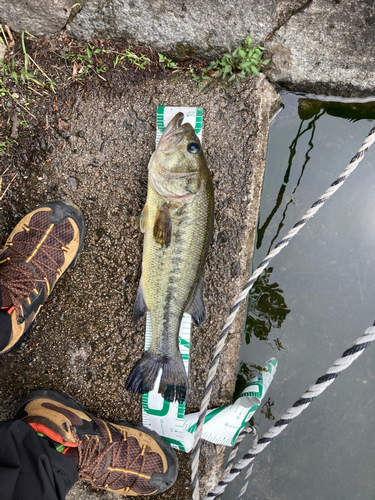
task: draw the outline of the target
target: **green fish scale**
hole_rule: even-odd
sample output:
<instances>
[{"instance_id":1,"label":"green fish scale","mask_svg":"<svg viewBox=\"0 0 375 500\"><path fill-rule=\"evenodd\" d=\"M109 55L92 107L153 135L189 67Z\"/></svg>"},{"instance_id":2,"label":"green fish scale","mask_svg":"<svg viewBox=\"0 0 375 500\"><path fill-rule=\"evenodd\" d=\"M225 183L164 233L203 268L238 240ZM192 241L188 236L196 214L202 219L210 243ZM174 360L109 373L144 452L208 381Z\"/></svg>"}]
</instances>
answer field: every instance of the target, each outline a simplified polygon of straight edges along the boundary
<instances>
[{"instance_id":1,"label":"green fish scale","mask_svg":"<svg viewBox=\"0 0 375 500\"><path fill-rule=\"evenodd\" d=\"M166 248L155 242L153 236L153 229L158 207L165 205L166 199L159 195L149 184L148 199L148 226L145 232L141 282L146 303L151 315L152 333L151 351L158 355L173 358L178 354L178 334L182 316L192 296L199 284L211 236L212 228L212 221L209 215L212 210L213 193L211 183L208 188L202 190L195 195L193 201L178 209L171 209L172 231L171 244Z\"/></svg>"}]
</instances>

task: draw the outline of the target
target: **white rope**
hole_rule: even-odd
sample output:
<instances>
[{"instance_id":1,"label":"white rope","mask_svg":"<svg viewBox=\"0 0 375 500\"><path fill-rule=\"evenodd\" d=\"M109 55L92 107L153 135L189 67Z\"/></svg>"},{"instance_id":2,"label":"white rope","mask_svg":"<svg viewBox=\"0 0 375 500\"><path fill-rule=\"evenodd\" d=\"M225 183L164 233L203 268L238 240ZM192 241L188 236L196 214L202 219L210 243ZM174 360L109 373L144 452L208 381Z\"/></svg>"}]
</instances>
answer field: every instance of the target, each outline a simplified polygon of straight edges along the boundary
<instances>
[{"instance_id":1,"label":"white rope","mask_svg":"<svg viewBox=\"0 0 375 500\"><path fill-rule=\"evenodd\" d=\"M275 247L260 264L248 281L238 296L222 330L215 350L214 357L211 363L199 414L192 453L192 472L191 476L192 480L193 495L192 496L193 500L199 500L199 480L198 473L201 439L203 426L211 395L213 383L216 374L221 352L225 344L226 338L229 332L235 317L242 303L246 298L254 283L271 261L281 250L287 246L289 242L300 230L305 225L309 219L313 217L321 207L337 190L344 183L347 178L356 168L375 139L375 126L369 133L356 155L352 158L349 164L338 178L331 185L326 191L311 207L305 214L301 220L296 223L288 233Z\"/></svg>"},{"instance_id":2,"label":"white rope","mask_svg":"<svg viewBox=\"0 0 375 500\"><path fill-rule=\"evenodd\" d=\"M249 433L254 435L253 440L253 445L257 439L257 430L248 422L238 435L232 448L230 453L226 467L223 473L224 477L231 470L236 456L238 452L239 447L245 436L247 436ZM217 500L220 498L220 494L217 498ZM252 467L249 468L252 469Z\"/></svg>"},{"instance_id":3,"label":"white rope","mask_svg":"<svg viewBox=\"0 0 375 500\"><path fill-rule=\"evenodd\" d=\"M285 429L288 425L310 405L312 401L326 389L336 379L338 375L352 364L375 339L375 325L365 331L363 336L356 340L351 348L350 348L343 353L342 357L335 361L325 374L317 380L315 384L311 386L291 408L267 431L261 439L253 443L252 447L247 454L234 465L230 469L227 467L220 482L203 500L210 500L222 494L229 483L235 479L243 469L252 464L255 458L267 447L269 443ZM245 493L248 482L248 479L251 473L250 469L246 474L244 487L241 490L239 498Z\"/></svg>"}]
</instances>

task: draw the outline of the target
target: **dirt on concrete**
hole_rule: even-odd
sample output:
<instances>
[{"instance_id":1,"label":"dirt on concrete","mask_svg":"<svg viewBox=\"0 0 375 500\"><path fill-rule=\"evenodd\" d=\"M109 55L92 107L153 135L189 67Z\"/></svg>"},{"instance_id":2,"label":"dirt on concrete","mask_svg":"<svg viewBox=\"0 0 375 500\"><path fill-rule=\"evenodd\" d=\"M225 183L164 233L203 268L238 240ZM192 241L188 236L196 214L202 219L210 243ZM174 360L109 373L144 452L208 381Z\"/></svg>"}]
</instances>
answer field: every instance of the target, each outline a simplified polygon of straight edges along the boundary
<instances>
[{"instance_id":1,"label":"dirt on concrete","mask_svg":"<svg viewBox=\"0 0 375 500\"><path fill-rule=\"evenodd\" d=\"M5 420L13 417L16 406L28 392L43 387L67 392L96 416L110 421L117 419L141 422L141 398L126 391L125 384L129 373L144 351L145 321L132 325L132 312L140 275L143 237L138 227L137 219L142 207L139 197L140 180L147 179L147 165L155 146L156 105L204 107L203 147L213 178L215 193L215 229L205 269L204 291L207 319L200 328L193 327L190 360L188 413L199 410L209 367L220 332L236 296L247 279L252 251L264 168L269 119L279 98L264 76L245 82L239 92L231 85L212 83L200 90L192 80L180 74L159 75L128 70L120 85L99 86L85 91L73 86L42 102L36 111L39 120L34 137L22 139L13 157L6 158L20 174L4 205L3 243L15 223L38 204L60 198L71 200L81 208L85 216L87 229L83 251L75 268L62 277L38 316L35 328L21 348L2 357L0 364L0 419ZM243 315L239 313L222 356L210 406L217 407L231 403L235 385L237 363L243 327ZM202 446L201 487L206 490L220 478L225 448L206 443ZM191 497L189 454L177 452L181 470L176 485L159 498L184 500ZM67 496L67 500L116 499L116 495L95 490L85 484L77 484Z\"/></svg>"}]
</instances>

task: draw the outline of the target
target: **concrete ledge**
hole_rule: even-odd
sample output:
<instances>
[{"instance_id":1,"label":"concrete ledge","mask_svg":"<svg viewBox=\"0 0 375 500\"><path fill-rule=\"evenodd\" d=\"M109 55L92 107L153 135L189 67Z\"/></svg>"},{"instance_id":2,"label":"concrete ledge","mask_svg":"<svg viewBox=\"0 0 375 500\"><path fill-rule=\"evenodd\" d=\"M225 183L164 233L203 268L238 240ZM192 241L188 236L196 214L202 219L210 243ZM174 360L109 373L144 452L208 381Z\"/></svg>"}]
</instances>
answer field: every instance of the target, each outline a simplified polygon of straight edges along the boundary
<instances>
[{"instance_id":1,"label":"concrete ledge","mask_svg":"<svg viewBox=\"0 0 375 500\"><path fill-rule=\"evenodd\" d=\"M272 56L272 64L266 73L270 80L292 90L320 94L351 96L359 96L374 95L375 79L374 37L375 15L375 3L361 0L313 0L308 6L295 14L283 25L275 33L265 45L269 50L266 56Z\"/></svg>"},{"instance_id":2,"label":"concrete ledge","mask_svg":"<svg viewBox=\"0 0 375 500\"><path fill-rule=\"evenodd\" d=\"M99 87L86 94L72 92L69 88L41 106L38 115L43 126L48 116L49 129L37 128L33 139L20 144L16 156L24 161L19 178L20 186L9 202L5 215L9 230L17 220L41 202L62 197L69 199L81 207L88 223L85 245L76 267L60 280L38 317L37 326L21 349L1 358L0 419L12 418L16 402L31 390L44 387L66 392L85 405L91 413L105 419L141 420L141 399L125 390L125 383L130 370L143 353L145 323L132 326L132 311L141 269L142 235L137 226L137 217L142 207L137 197L139 179L147 178L147 163L154 149L156 105L204 106L203 146L214 181L216 202L214 235L205 271L204 291L207 319L201 328L193 330L191 355L189 412L198 410L217 339L234 299L248 278L263 176L269 118L279 98L264 76L246 82L239 94L233 85L213 84L200 91L190 79L177 74L161 79L129 71L120 85L109 88ZM223 354L214 388L211 407L226 405L232 402L244 315L239 313ZM225 448L205 443L201 468L203 490L208 490L220 476ZM189 455L179 453L180 473L177 485L159 498L181 500L191 498ZM83 485L76 485L66 500L115 499L115 495L98 493Z\"/></svg>"}]
</instances>

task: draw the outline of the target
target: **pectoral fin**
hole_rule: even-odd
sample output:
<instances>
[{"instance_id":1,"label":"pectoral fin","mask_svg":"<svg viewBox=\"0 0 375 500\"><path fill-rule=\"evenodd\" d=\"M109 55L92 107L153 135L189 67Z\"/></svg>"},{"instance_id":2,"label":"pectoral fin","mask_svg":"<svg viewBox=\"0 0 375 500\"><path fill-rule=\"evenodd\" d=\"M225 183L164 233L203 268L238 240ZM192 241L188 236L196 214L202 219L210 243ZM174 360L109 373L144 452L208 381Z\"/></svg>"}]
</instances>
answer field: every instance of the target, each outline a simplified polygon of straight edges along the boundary
<instances>
[{"instance_id":1,"label":"pectoral fin","mask_svg":"<svg viewBox=\"0 0 375 500\"><path fill-rule=\"evenodd\" d=\"M139 223L142 233L144 233L148 225L148 206L146 203L143 208L139 217Z\"/></svg>"},{"instance_id":2,"label":"pectoral fin","mask_svg":"<svg viewBox=\"0 0 375 500\"><path fill-rule=\"evenodd\" d=\"M139 285L135 302L133 312L133 324L136 324L140 318L142 318L145 314L147 310L147 307L144 298L143 291L140 283Z\"/></svg>"},{"instance_id":3,"label":"pectoral fin","mask_svg":"<svg viewBox=\"0 0 375 500\"><path fill-rule=\"evenodd\" d=\"M203 299L203 277L202 277L196 292L189 305L185 312L190 313L194 321L198 327L202 324L206 317L206 314Z\"/></svg>"},{"instance_id":4,"label":"pectoral fin","mask_svg":"<svg viewBox=\"0 0 375 500\"><path fill-rule=\"evenodd\" d=\"M156 242L167 248L170 245L172 233L172 222L170 214L169 206L166 202L162 207L158 207L156 215L153 233L154 238Z\"/></svg>"}]
</instances>

